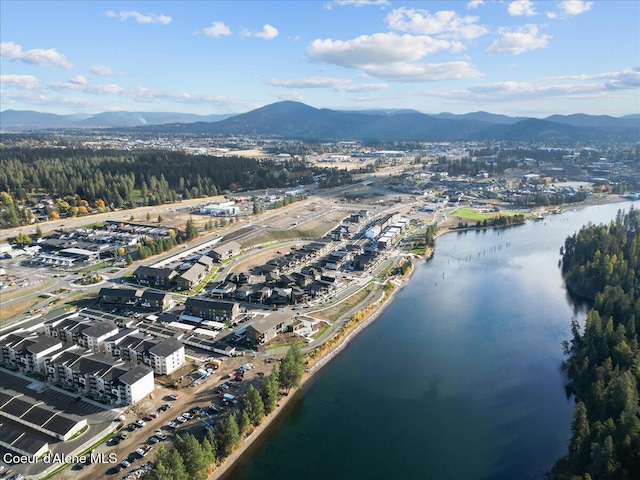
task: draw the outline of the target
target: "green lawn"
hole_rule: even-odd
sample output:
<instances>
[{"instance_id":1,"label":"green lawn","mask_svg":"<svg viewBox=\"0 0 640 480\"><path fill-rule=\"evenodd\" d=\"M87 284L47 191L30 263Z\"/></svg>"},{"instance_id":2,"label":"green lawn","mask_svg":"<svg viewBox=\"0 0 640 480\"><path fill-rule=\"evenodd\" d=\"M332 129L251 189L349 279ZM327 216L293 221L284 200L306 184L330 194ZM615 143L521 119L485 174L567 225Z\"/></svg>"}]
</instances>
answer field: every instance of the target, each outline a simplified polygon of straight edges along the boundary
<instances>
[{"instance_id":1,"label":"green lawn","mask_svg":"<svg viewBox=\"0 0 640 480\"><path fill-rule=\"evenodd\" d=\"M512 216L517 214L521 214L524 212L509 210L502 210L499 212L490 212L484 213L472 208L458 208L450 213L449 215L465 220L480 221L492 219L499 216Z\"/></svg>"}]
</instances>

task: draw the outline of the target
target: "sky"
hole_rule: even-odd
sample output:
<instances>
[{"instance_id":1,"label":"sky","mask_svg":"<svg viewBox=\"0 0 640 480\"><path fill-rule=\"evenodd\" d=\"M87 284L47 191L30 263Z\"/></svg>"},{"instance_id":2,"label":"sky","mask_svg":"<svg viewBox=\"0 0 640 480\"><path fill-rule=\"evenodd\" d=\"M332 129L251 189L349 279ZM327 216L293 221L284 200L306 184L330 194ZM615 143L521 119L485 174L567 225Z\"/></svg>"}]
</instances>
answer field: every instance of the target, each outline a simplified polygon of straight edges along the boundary
<instances>
[{"instance_id":1,"label":"sky","mask_svg":"<svg viewBox=\"0 0 640 480\"><path fill-rule=\"evenodd\" d=\"M0 0L0 109L31 110L61 114L113 111L178 112L201 114L240 113L283 100L300 101L317 108L352 110L411 108L425 113L486 111L505 115L543 117L553 114L585 113L618 116L640 113L640 2L635 0L569 0L537 1L533 0L395 1L378 0L276 1L56 1Z\"/></svg>"}]
</instances>

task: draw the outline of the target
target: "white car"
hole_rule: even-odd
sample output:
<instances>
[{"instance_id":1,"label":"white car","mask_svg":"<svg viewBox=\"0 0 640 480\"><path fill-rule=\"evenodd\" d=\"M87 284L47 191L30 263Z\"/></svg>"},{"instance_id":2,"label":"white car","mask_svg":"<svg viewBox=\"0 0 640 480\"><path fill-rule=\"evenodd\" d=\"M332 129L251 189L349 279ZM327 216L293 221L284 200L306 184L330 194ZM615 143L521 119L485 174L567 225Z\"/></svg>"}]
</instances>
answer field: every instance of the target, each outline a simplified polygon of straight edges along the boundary
<instances>
[{"instance_id":1,"label":"white car","mask_svg":"<svg viewBox=\"0 0 640 480\"><path fill-rule=\"evenodd\" d=\"M168 437L162 433L158 431L159 432L156 432L154 436L157 438L161 440L164 440Z\"/></svg>"},{"instance_id":2,"label":"white car","mask_svg":"<svg viewBox=\"0 0 640 480\"><path fill-rule=\"evenodd\" d=\"M135 451L140 457L144 457L147 453L144 449L140 448L139 448Z\"/></svg>"},{"instance_id":3,"label":"white car","mask_svg":"<svg viewBox=\"0 0 640 480\"><path fill-rule=\"evenodd\" d=\"M147 424L144 421L139 419L134 422L138 427L143 427Z\"/></svg>"},{"instance_id":4,"label":"white car","mask_svg":"<svg viewBox=\"0 0 640 480\"><path fill-rule=\"evenodd\" d=\"M194 417L188 412L184 412L182 415L182 417L187 418L185 419L189 420Z\"/></svg>"},{"instance_id":5,"label":"white car","mask_svg":"<svg viewBox=\"0 0 640 480\"><path fill-rule=\"evenodd\" d=\"M177 400L179 397L179 395L174 393L170 394L167 396L173 400Z\"/></svg>"},{"instance_id":6,"label":"white car","mask_svg":"<svg viewBox=\"0 0 640 480\"><path fill-rule=\"evenodd\" d=\"M177 428L178 424L172 421L173 422L170 422L166 425L170 428Z\"/></svg>"},{"instance_id":7,"label":"white car","mask_svg":"<svg viewBox=\"0 0 640 480\"><path fill-rule=\"evenodd\" d=\"M187 419L181 416L178 416L176 420L180 423L184 423L188 420Z\"/></svg>"}]
</instances>

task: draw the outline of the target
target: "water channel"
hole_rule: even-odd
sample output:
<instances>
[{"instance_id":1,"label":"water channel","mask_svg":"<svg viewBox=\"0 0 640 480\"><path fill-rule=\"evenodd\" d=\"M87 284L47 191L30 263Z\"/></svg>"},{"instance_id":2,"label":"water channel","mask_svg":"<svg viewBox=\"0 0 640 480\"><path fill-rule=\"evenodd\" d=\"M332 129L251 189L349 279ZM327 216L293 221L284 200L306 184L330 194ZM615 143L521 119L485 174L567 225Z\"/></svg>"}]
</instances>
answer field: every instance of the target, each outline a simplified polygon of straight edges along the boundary
<instances>
[{"instance_id":1,"label":"water channel","mask_svg":"<svg viewBox=\"0 0 640 480\"><path fill-rule=\"evenodd\" d=\"M588 222L599 223L611 221L619 209L629 209L631 202L589 207L548 216L544 220L506 229L451 233L438 238L434 258L419 265L409 284L378 319L357 336L340 354L312 378L283 414L225 477L236 480L318 480L387 479L486 480L541 479L557 459L566 453L573 399L566 396L561 342L569 337L570 317L585 318L587 306L571 298L565 290L559 268L559 249L566 237Z\"/></svg>"}]
</instances>

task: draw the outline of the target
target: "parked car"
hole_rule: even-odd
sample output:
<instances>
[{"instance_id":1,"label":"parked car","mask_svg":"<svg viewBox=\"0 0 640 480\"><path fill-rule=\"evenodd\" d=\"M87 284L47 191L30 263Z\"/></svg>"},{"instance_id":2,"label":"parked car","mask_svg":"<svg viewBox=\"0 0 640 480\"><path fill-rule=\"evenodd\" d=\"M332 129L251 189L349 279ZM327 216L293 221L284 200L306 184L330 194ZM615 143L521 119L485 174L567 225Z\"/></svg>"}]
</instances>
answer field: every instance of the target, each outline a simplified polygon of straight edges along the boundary
<instances>
[{"instance_id":1,"label":"parked car","mask_svg":"<svg viewBox=\"0 0 640 480\"><path fill-rule=\"evenodd\" d=\"M153 419L156 417L154 417L150 414L146 416L145 415L144 420L149 421L155 420Z\"/></svg>"},{"instance_id":2,"label":"parked car","mask_svg":"<svg viewBox=\"0 0 640 480\"><path fill-rule=\"evenodd\" d=\"M148 443L153 444L157 443L161 440L159 438L154 435L148 439Z\"/></svg>"},{"instance_id":3,"label":"parked car","mask_svg":"<svg viewBox=\"0 0 640 480\"><path fill-rule=\"evenodd\" d=\"M144 457L147 453L148 452L141 448L137 448L135 452L141 457Z\"/></svg>"},{"instance_id":4,"label":"parked car","mask_svg":"<svg viewBox=\"0 0 640 480\"><path fill-rule=\"evenodd\" d=\"M127 468L132 465L131 464L128 460L124 459L120 464L122 467L123 468Z\"/></svg>"},{"instance_id":5,"label":"parked car","mask_svg":"<svg viewBox=\"0 0 640 480\"><path fill-rule=\"evenodd\" d=\"M172 393L167 396L173 400L175 400L179 399L179 395L174 393Z\"/></svg>"},{"instance_id":6,"label":"parked car","mask_svg":"<svg viewBox=\"0 0 640 480\"><path fill-rule=\"evenodd\" d=\"M180 423L184 423L188 420L182 416L179 416L175 419Z\"/></svg>"},{"instance_id":7,"label":"parked car","mask_svg":"<svg viewBox=\"0 0 640 480\"><path fill-rule=\"evenodd\" d=\"M145 426L146 424L143 420L139 419L134 422L136 425L136 426L141 428Z\"/></svg>"},{"instance_id":8,"label":"parked car","mask_svg":"<svg viewBox=\"0 0 640 480\"><path fill-rule=\"evenodd\" d=\"M184 412L182 415L182 417L187 418L185 419L189 420L193 417L192 416L189 412Z\"/></svg>"},{"instance_id":9,"label":"parked car","mask_svg":"<svg viewBox=\"0 0 640 480\"><path fill-rule=\"evenodd\" d=\"M162 433L163 432L156 432L155 435L155 437L161 440L166 440L167 436Z\"/></svg>"},{"instance_id":10,"label":"parked car","mask_svg":"<svg viewBox=\"0 0 640 480\"><path fill-rule=\"evenodd\" d=\"M167 424L167 426L170 428L175 428L179 425L178 424L172 421Z\"/></svg>"},{"instance_id":11,"label":"parked car","mask_svg":"<svg viewBox=\"0 0 640 480\"><path fill-rule=\"evenodd\" d=\"M129 431L134 431L139 426L135 423L130 423L127 427Z\"/></svg>"},{"instance_id":12,"label":"parked car","mask_svg":"<svg viewBox=\"0 0 640 480\"><path fill-rule=\"evenodd\" d=\"M190 409L190 411L191 414L196 414L202 410L201 407L197 406L194 407Z\"/></svg>"}]
</instances>

